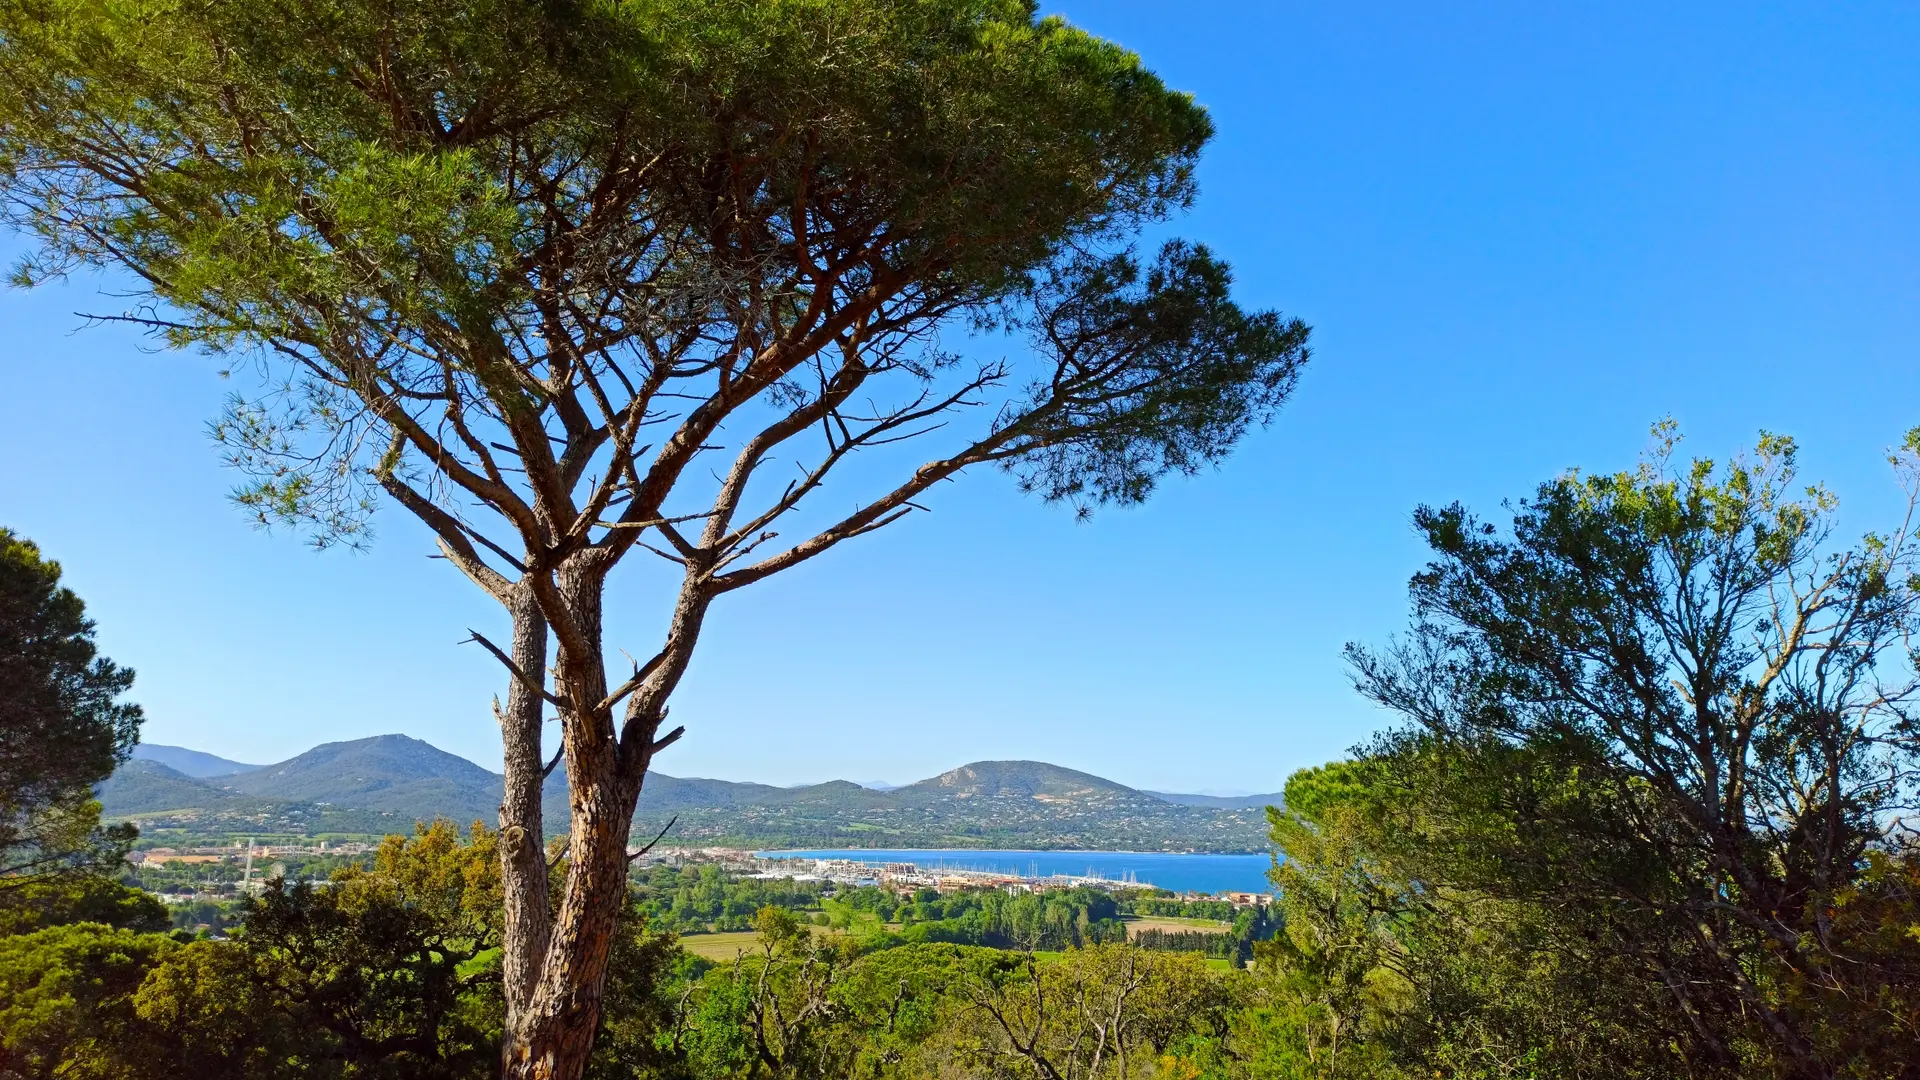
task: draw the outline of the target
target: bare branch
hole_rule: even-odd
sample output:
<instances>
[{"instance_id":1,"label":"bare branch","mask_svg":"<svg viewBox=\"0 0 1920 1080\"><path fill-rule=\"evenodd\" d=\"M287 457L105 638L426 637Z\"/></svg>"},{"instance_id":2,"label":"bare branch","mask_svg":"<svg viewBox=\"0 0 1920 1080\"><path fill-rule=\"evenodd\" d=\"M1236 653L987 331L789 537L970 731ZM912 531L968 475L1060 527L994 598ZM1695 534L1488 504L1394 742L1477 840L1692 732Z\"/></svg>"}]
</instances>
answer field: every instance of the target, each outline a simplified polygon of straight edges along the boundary
<instances>
[{"instance_id":1,"label":"bare branch","mask_svg":"<svg viewBox=\"0 0 1920 1080\"><path fill-rule=\"evenodd\" d=\"M572 708L567 699L549 692L541 682L522 670L509 655L478 632L470 629L468 640L479 644L495 656L522 685L557 707L568 710Z\"/></svg>"},{"instance_id":2,"label":"bare branch","mask_svg":"<svg viewBox=\"0 0 1920 1080\"><path fill-rule=\"evenodd\" d=\"M661 737L653 742L650 747L650 755L657 754L679 740L684 735L686 730L684 726L678 726L666 735Z\"/></svg>"},{"instance_id":3,"label":"bare branch","mask_svg":"<svg viewBox=\"0 0 1920 1080\"><path fill-rule=\"evenodd\" d=\"M649 853L677 822L677 814L669 819L669 821L656 835L653 839L636 851L629 854L626 859L629 863Z\"/></svg>"}]
</instances>

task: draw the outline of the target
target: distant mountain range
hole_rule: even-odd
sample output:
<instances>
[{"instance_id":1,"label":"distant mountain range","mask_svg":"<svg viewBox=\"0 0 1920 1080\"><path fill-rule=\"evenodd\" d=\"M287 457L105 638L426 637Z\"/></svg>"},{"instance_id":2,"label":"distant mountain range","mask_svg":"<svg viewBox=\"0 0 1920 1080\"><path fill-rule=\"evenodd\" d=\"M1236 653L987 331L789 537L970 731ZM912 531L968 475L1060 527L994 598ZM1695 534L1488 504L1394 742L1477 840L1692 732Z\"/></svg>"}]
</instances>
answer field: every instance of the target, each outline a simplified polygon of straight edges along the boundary
<instances>
[{"instance_id":1,"label":"distant mountain range","mask_svg":"<svg viewBox=\"0 0 1920 1080\"><path fill-rule=\"evenodd\" d=\"M649 838L673 820L667 842L765 847L1003 847L1007 848L1236 851L1265 849L1265 808L1279 796L1218 797L1141 791L1092 775L1036 761L976 762L919 782L881 791L843 780L795 788L649 773L636 816L635 832ZM405 735L387 735L320 746L278 764L255 767L184 748L145 744L98 791L109 817L138 821L149 834L186 837L258 834L379 834L406 830L416 821L445 816L460 822L496 822L503 778L471 762ZM548 783L543 812L549 833L564 829L567 809L564 775L557 773Z\"/></svg>"},{"instance_id":2,"label":"distant mountain range","mask_svg":"<svg viewBox=\"0 0 1920 1080\"><path fill-rule=\"evenodd\" d=\"M257 769L261 766L233 761L200 751L166 745L141 743L135 746L132 757L137 760L154 761L186 776L196 778L218 777Z\"/></svg>"},{"instance_id":3,"label":"distant mountain range","mask_svg":"<svg viewBox=\"0 0 1920 1080\"><path fill-rule=\"evenodd\" d=\"M1221 809L1262 809L1271 805L1280 805L1284 799L1281 794L1275 793L1235 796L1216 796L1212 795L1171 793L1143 790L1142 793L1172 803L1180 805Z\"/></svg>"}]
</instances>

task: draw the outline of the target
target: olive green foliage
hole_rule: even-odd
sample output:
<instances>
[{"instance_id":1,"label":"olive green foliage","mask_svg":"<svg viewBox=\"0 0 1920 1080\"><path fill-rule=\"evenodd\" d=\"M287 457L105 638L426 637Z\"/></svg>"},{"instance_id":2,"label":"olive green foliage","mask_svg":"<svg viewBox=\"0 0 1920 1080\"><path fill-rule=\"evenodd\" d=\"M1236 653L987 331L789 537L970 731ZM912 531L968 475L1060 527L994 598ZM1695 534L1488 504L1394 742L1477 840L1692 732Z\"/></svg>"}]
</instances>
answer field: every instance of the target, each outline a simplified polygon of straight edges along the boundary
<instances>
[{"instance_id":1,"label":"olive green foliage","mask_svg":"<svg viewBox=\"0 0 1920 1080\"><path fill-rule=\"evenodd\" d=\"M74 923L93 923L140 932L163 932L172 925L166 906L146 892L103 877L76 875L30 882L0 893L0 936L18 935L49 927Z\"/></svg>"},{"instance_id":2,"label":"olive green foliage","mask_svg":"<svg viewBox=\"0 0 1920 1080\"><path fill-rule=\"evenodd\" d=\"M634 876L633 898L651 927L661 931L691 932L712 931L738 931L751 929L754 917L762 908L774 906L789 910L818 909L825 883L733 878L711 864L682 867L661 864L642 870Z\"/></svg>"},{"instance_id":3,"label":"olive green foliage","mask_svg":"<svg viewBox=\"0 0 1920 1080\"><path fill-rule=\"evenodd\" d=\"M1184 1054L1226 1067L1234 1060L1225 1044L1243 977L1212 971L1198 955L1152 952L1112 943L1071 950L1053 960L1029 954L947 943L909 944L863 953L849 938L816 936L786 913L771 908L760 916L760 946L736 964L715 968L692 986L675 1038L684 1069L701 1078L981 1077L1112 1078L1156 1075Z\"/></svg>"},{"instance_id":4,"label":"olive green foliage","mask_svg":"<svg viewBox=\"0 0 1920 1080\"><path fill-rule=\"evenodd\" d=\"M490 992L499 975L484 956L498 944L499 884L491 834L476 827L465 845L448 822L439 821L409 838L389 837L367 870L347 867L323 888L275 881L247 908L237 944L212 941L192 943L154 973L139 993L139 1013L189 1050L197 1071L242 1076L282 1067L288 1075L444 1076L485 1075L493 1060L492 1035L499 1017ZM248 1032L207 1036L237 1022L249 1025ZM249 984L238 1002L231 996L238 982Z\"/></svg>"},{"instance_id":5,"label":"olive green foliage","mask_svg":"<svg viewBox=\"0 0 1920 1080\"><path fill-rule=\"evenodd\" d=\"M1149 928L1131 935L1129 940L1139 948L1155 951L1190 952L1212 958L1242 962L1251 958L1251 939L1234 933L1205 930L1171 930L1156 928Z\"/></svg>"},{"instance_id":6,"label":"olive green foliage","mask_svg":"<svg viewBox=\"0 0 1920 1080\"><path fill-rule=\"evenodd\" d=\"M1450 886L1436 872L1426 847L1436 828L1387 768L1401 763L1375 757L1302 771L1288 784L1287 810L1270 811L1276 846L1287 856L1274 875L1281 894L1282 934L1254 950L1266 974L1257 1032L1244 1041L1279 1075L1338 1077L1458 1076L1463 1077L1658 1077L1687 1073L1670 1048L1680 1016L1635 984L1613 941L1593 939L1548 910Z\"/></svg>"},{"instance_id":7,"label":"olive green foliage","mask_svg":"<svg viewBox=\"0 0 1920 1080\"><path fill-rule=\"evenodd\" d=\"M0 1076L12 1080L59 1077L110 1078L164 1075L158 1061L148 1055L151 1047L145 1026L136 1015L132 999L155 966L180 948L168 937L89 922L47 927L25 934L0 937Z\"/></svg>"},{"instance_id":8,"label":"olive green foliage","mask_svg":"<svg viewBox=\"0 0 1920 1080\"><path fill-rule=\"evenodd\" d=\"M1781 992L1796 1015L1811 1018L1813 1043L1857 1075L1870 1075L1876 1068L1890 1075L1909 1077L1919 1070L1912 1048L1920 1041L1920 848L1910 844L1900 852L1870 851L1854 882L1838 891L1830 913L1832 938L1842 944L1853 963L1844 979L1794 970L1784 978Z\"/></svg>"},{"instance_id":9,"label":"olive green foliage","mask_svg":"<svg viewBox=\"0 0 1920 1080\"><path fill-rule=\"evenodd\" d=\"M127 1078L447 1078L492 1076L497 1065L501 1011L497 953L501 897L494 833L476 825L464 838L445 820L385 840L366 867L344 866L322 887L274 881L244 905L230 941L167 934L168 914L152 897L101 877L35 882L8 895L0 925L0 1077L78 1076ZM659 1042L675 1022L670 979L698 977L700 965L678 951L671 936L647 933L637 911L624 921L615 947L595 1076L629 1076L674 1060Z\"/></svg>"},{"instance_id":10,"label":"olive green foliage","mask_svg":"<svg viewBox=\"0 0 1920 1080\"><path fill-rule=\"evenodd\" d=\"M1684 1054L1683 1017L1647 989L1635 961L1566 912L1443 883L1422 843L1444 830L1427 816L1448 806L1413 785L1440 757L1422 763L1389 753L1300 773L1274 826L1290 857L1280 869L1285 924L1279 937L1256 944L1253 970L1212 968L1202 956L1107 942L1041 954L827 929L773 906L755 914L758 942L731 964L699 962L631 917L616 945L590 1076L699 1080L969 1077L1050 1080L1486 1077L1714 1076ZM491 1073L500 995L488 955L497 882L484 829L464 842L444 823L387 843L368 870L343 870L328 890L269 888L233 941L187 942L96 925L60 926L13 937L0 1005L15 1052L96 1076L479 1076ZM1836 989L1807 981L1782 989L1824 1020L1855 1045L1878 1029L1890 1055L1901 1032L1884 1024L1890 1010L1912 1011L1913 935L1920 922L1920 861L1878 854L1833 910L1857 957L1874 957L1881 981ZM936 915L966 895L893 900L896 919L922 906ZM878 890L854 889L825 903L852 912L877 908ZM959 918L985 909L963 901Z\"/></svg>"},{"instance_id":11,"label":"olive green foliage","mask_svg":"<svg viewBox=\"0 0 1920 1080\"><path fill-rule=\"evenodd\" d=\"M1047 1078L1152 1076L1183 1055L1222 1059L1239 982L1215 975L1197 954L1146 951L1121 944L1105 944L1072 951L1050 964L1029 958L970 979L958 992L964 1004L942 1050L958 1063L987 1074Z\"/></svg>"},{"instance_id":12,"label":"olive green foliage","mask_svg":"<svg viewBox=\"0 0 1920 1080\"><path fill-rule=\"evenodd\" d=\"M1277 911L1267 904L1239 906L1224 900L1176 900L1163 893L1159 895L1128 895L1119 901L1120 910L1133 915L1202 919L1224 924L1221 928L1170 929L1148 928L1132 934L1128 939L1141 948L1156 950L1197 952L1213 958L1232 960L1237 967L1252 959L1255 944L1273 938L1279 924Z\"/></svg>"},{"instance_id":13,"label":"olive green foliage","mask_svg":"<svg viewBox=\"0 0 1920 1080\"><path fill-rule=\"evenodd\" d=\"M1652 458L1634 473L1559 478L1517 507L1509 534L1456 507L1416 515L1438 557L1412 584L1417 618L1409 639L1384 652L1352 651L1361 691L1407 719L1361 759L1297 775L1273 821L1287 930L1267 954L1317 1019L1297 1033L1298 1056L1324 1064L1324 1074L1504 1076L1882 1077L1911 1075L1920 938L1911 937L1914 853L1894 823L1914 794L1917 741L1906 711L1915 678L1904 645L1915 618L1913 538L1903 529L1846 546L1830 543L1831 495L1795 480L1793 443L1775 436L1732 464L1673 462L1674 432L1661 426Z\"/></svg>"},{"instance_id":14,"label":"olive green foliage","mask_svg":"<svg viewBox=\"0 0 1920 1080\"><path fill-rule=\"evenodd\" d=\"M634 347L641 395L691 374L669 369L708 332L730 339L811 327L828 307L867 313L819 331L862 353L842 382L887 374L930 383L952 360L914 341L956 315L1032 329L1036 348L1059 350L1065 385L993 368L974 387L1008 385L993 440L969 460L1013 462L1028 484L1055 498L1138 500L1159 474L1208 462L1283 398L1304 355L1305 327L1232 307L1225 268L1199 247L1172 243L1155 259L1092 252L1192 199L1194 162L1212 127L1189 96L1170 92L1130 54L1015 0L791 0L754 4L672 0L627 4L338 4L290 9L241 1L65 0L8 4L0 21L0 155L12 218L42 242L17 273L27 283L85 264L128 269L165 307L152 321L176 345L278 350L296 361L285 393L238 404L218 432L257 479L240 496L263 520L304 520L324 542L360 535L372 481L429 483L418 470L441 469L463 492L513 516L507 493L473 483L487 444L470 438L440 446L408 420L471 401L474 430L595 403L573 364ZM810 381L784 369L755 376L716 408L729 413L759 394L774 408L808 397ZM446 374L463 402L409 395ZM789 349L796 363L828 342Z\"/></svg>"},{"instance_id":15,"label":"olive green foliage","mask_svg":"<svg viewBox=\"0 0 1920 1080\"><path fill-rule=\"evenodd\" d=\"M1204 919L1222 922L1233 922L1239 911L1231 902L1222 900L1180 900L1165 892L1128 894L1122 903L1122 909L1129 913L1142 916L1162 916Z\"/></svg>"},{"instance_id":16,"label":"olive green foliage","mask_svg":"<svg viewBox=\"0 0 1920 1080\"><path fill-rule=\"evenodd\" d=\"M220 936L244 922L245 905L241 902L206 899L194 899L169 905L172 925L179 930L211 936Z\"/></svg>"},{"instance_id":17,"label":"olive green foliage","mask_svg":"<svg viewBox=\"0 0 1920 1080\"><path fill-rule=\"evenodd\" d=\"M760 947L757 953L709 974L689 999L682 1043L688 1066L698 1076L766 1075L827 1077L845 1075L857 1054L857 1044L832 1030L845 1020L834 992L847 967L853 945L849 939L817 938L787 911L767 907L756 918Z\"/></svg>"},{"instance_id":18,"label":"olive green foliage","mask_svg":"<svg viewBox=\"0 0 1920 1080\"><path fill-rule=\"evenodd\" d=\"M1126 939L1115 898L1103 889L1079 888L1013 895L994 889L965 890L944 896L916 897L912 903L895 905L881 901L902 927L897 940L908 943L943 942L1019 950L1057 950Z\"/></svg>"},{"instance_id":19,"label":"olive green foliage","mask_svg":"<svg viewBox=\"0 0 1920 1080\"><path fill-rule=\"evenodd\" d=\"M82 600L60 584L60 566L42 556L36 544L0 528L0 893L44 876L104 869L118 864L135 835L130 827L101 828L92 789L132 752L142 717L139 707L119 700L133 682L133 672L99 655Z\"/></svg>"},{"instance_id":20,"label":"olive green foliage","mask_svg":"<svg viewBox=\"0 0 1920 1080\"><path fill-rule=\"evenodd\" d=\"M501 892L494 833L476 824L464 840L448 821L421 826L412 837L387 837L367 867L344 866L322 887L273 881L247 907L233 941L195 941L173 955L147 978L136 1000L139 1015L192 1072L213 1076L481 1077L491 1075L496 1062L500 1015L498 957Z\"/></svg>"}]
</instances>

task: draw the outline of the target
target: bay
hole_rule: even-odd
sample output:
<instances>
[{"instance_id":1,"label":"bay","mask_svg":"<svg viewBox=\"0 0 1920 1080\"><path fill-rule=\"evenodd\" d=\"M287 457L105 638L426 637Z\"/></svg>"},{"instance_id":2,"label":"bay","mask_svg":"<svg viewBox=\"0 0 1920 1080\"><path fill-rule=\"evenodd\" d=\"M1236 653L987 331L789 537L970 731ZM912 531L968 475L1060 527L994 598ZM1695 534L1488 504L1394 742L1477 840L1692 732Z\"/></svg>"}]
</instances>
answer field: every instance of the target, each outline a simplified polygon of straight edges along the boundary
<instances>
[{"instance_id":1,"label":"bay","mask_svg":"<svg viewBox=\"0 0 1920 1080\"><path fill-rule=\"evenodd\" d=\"M1144 852L947 849L806 849L755 852L762 858L843 859L872 863L911 862L923 869L971 870L1041 878L1055 874L1135 881L1176 892L1272 892L1267 876L1273 862L1266 854L1212 854Z\"/></svg>"}]
</instances>

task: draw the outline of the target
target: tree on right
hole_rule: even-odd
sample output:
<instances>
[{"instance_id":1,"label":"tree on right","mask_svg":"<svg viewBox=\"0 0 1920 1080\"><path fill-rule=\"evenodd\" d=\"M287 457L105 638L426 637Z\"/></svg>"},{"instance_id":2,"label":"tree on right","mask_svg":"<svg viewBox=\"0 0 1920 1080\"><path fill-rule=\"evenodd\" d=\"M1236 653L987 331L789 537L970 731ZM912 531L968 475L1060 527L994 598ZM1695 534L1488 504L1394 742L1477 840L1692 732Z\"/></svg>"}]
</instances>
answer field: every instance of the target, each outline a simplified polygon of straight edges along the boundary
<instances>
[{"instance_id":1,"label":"tree on right","mask_svg":"<svg viewBox=\"0 0 1920 1080\"><path fill-rule=\"evenodd\" d=\"M1386 649L1349 648L1359 691L1407 720L1356 762L1299 777L1274 819L1290 922L1273 958L1298 974L1323 969L1329 956L1371 956L1401 999L1370 983L1375 1015L1422 1016L1421 1023L1375 1021L1375 1037L1426 1057L1532 1066L1559 1075L1909 1076L1920 1034L1920 859L1910 825L1920 736L1914 725L1916 588L1913 518L1917 432L1890 458L1908 490L1907 513L1887 531L1838 543L1833 495L1798 481L1792 440L1764 434L1754 452L1724 463L1679 458L1677 429L1664 422L1638 469L1609 475L1564 474L1515 506L1504 528L1455 505L1415 514L1435 558L1412 582L1413 627Z\"/></svg>"}]
</instances>

